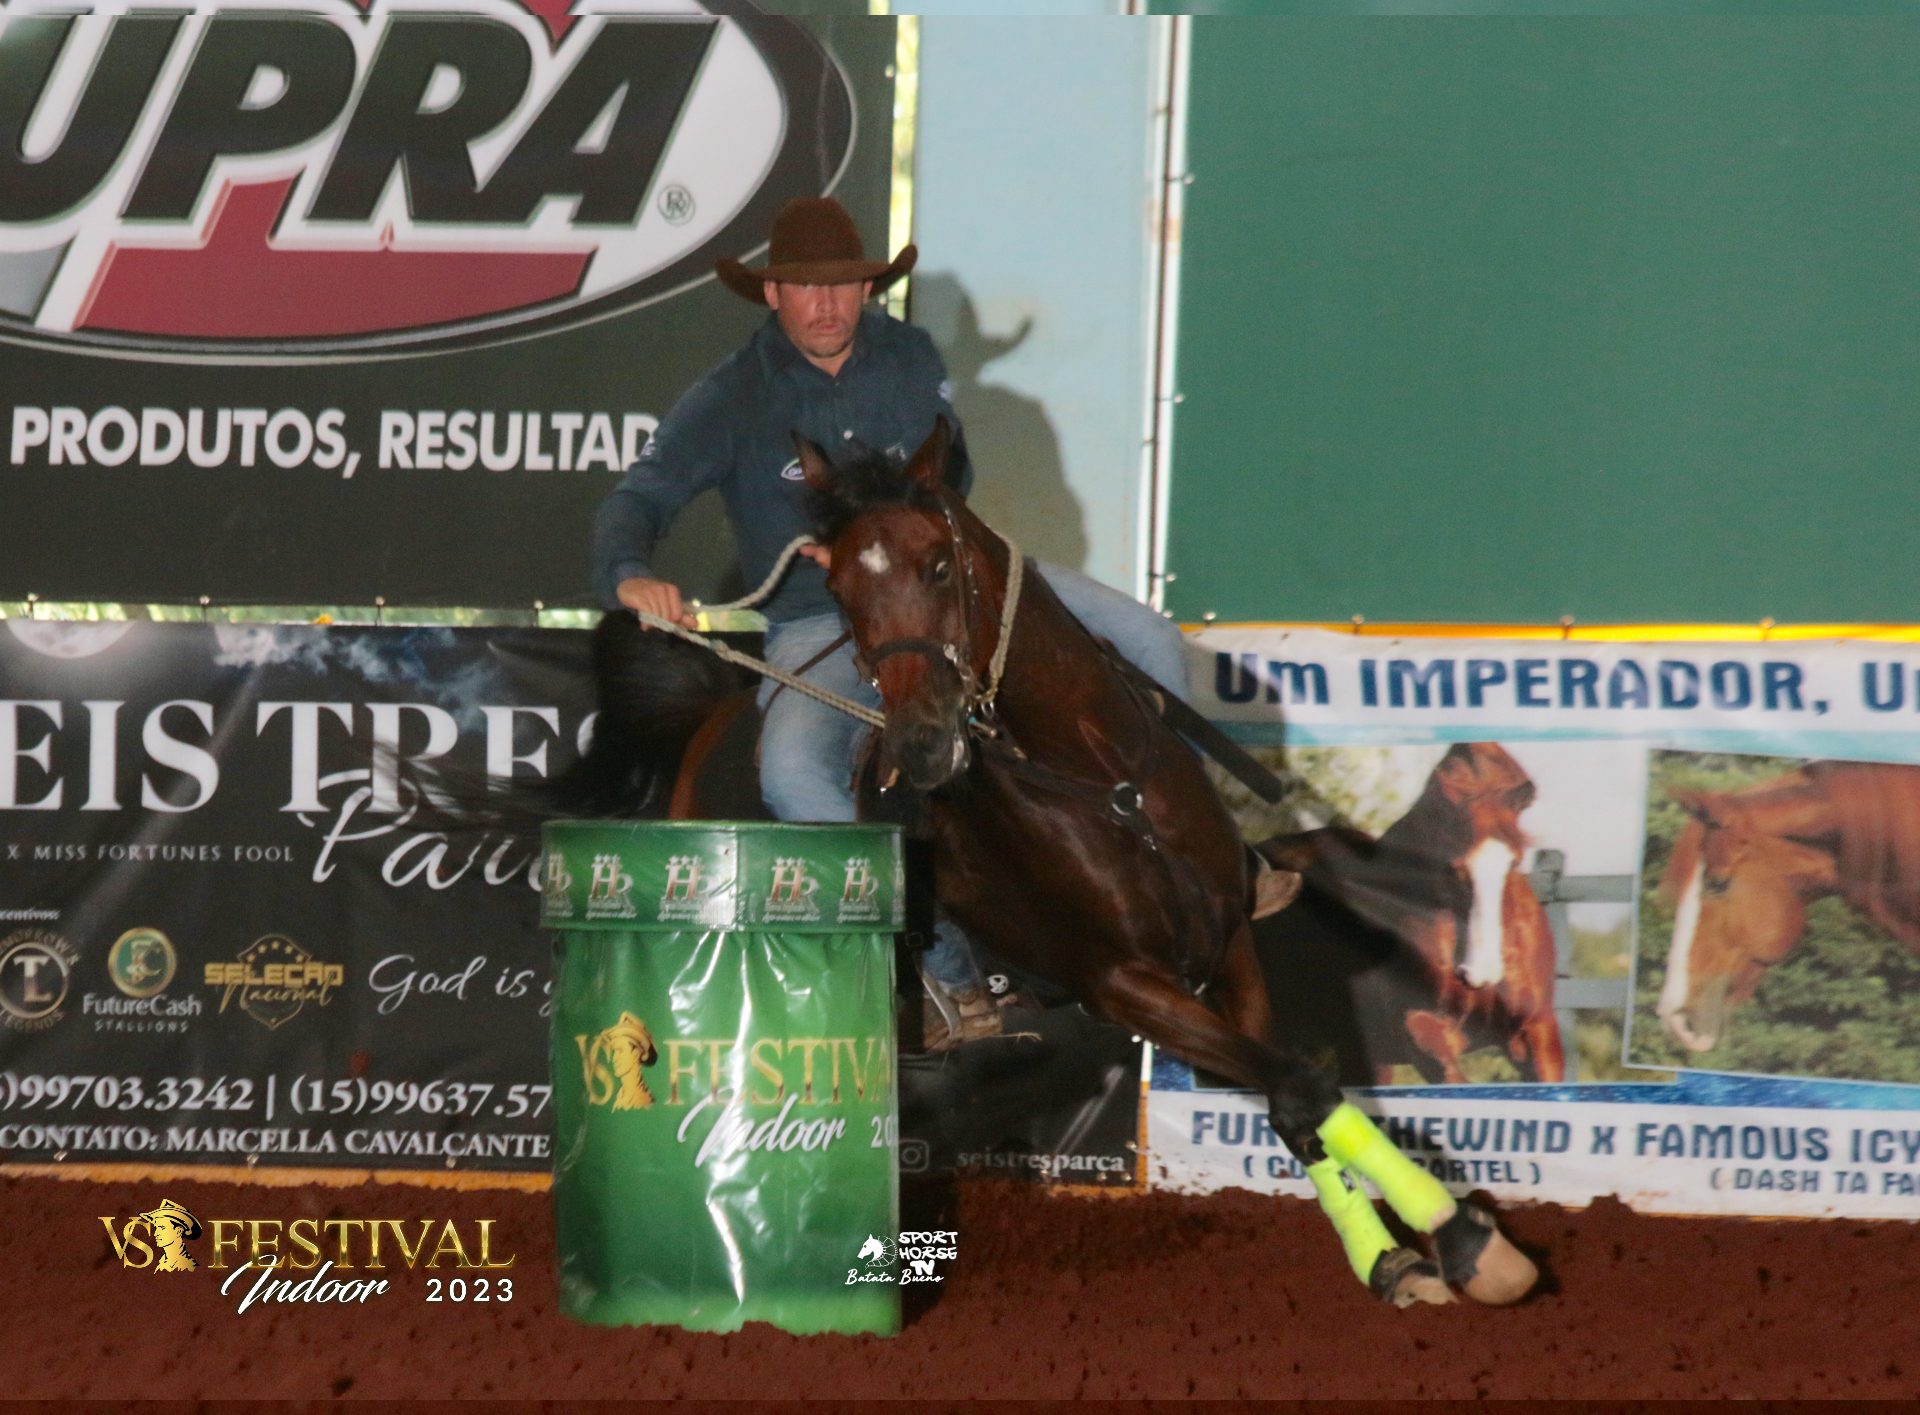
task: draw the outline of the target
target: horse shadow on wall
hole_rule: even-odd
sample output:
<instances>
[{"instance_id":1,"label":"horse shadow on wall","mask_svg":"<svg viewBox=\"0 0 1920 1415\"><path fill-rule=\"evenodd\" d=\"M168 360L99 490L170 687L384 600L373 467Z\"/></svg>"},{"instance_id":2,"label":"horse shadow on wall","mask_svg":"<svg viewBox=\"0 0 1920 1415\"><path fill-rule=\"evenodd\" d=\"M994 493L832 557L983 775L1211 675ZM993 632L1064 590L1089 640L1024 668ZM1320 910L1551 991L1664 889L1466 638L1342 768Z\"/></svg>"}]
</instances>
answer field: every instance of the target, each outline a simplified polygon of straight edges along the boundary
<instances>
[{"instance_id":1,"label":"horse shadow on wall","mask_svg":"<svg viewBox=\"0 0 1920 1415\"><path fill-rule=\"evenodd\" d=\"M1028 314L1009 335L983 332L972 297L952 274L914 275L911 287L912 320L930 333L946 364L952 389L950 400L961 421L977 479L968 502L988 525L1012 535L1027 555L1072 569L1084 568L1089 548L1083 509L1067 485L1060 441L1042 403L999 383L983 381L982 370L1019 350L1034 332L1034 318Z\"/></svg>"}]
</instances>

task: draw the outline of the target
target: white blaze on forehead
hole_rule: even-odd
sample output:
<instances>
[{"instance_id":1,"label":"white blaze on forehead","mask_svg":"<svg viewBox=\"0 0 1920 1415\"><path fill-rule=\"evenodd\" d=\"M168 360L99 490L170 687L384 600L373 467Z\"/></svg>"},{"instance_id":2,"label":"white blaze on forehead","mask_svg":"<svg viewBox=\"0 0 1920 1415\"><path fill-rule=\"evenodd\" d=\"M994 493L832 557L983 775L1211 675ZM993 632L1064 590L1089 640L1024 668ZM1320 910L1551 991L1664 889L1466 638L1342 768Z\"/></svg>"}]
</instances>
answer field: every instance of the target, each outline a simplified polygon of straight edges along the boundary
<instances>
[{"instance_id":1,"label":"white blaze on forehead","mask_svg":"<svg viewBox=\"0 0 1920 1415\"><path fill-rule=\"evenodd\" d=\"M1668 954L1665 979L1657 1004L1658 1015L1664 1020L1675 1019L1682 1013L1687 1000L1691 950L1697 931L1702 904L1704 861L1696 864L1688 879L1677 908L1671 946Z\"/></svg>"},{"instance_id":2,"label":"white blaze on forehead","mask_svg":"<svg viewBox=\"0 0 1920 1415\"><path fill-rule=\"evenodd\" d=\"M860 562L867 570L876 575L885 574L890 568L890 560L883 546L876 542L870 545L860 552L858 558Z\"/></svg>"},{"instance_id":3,"label":"white blaze on forehead","mask_svg":"<svg viewBox=\"0 0 1920 1415\"><path fill-rule=\"evenodd\" d=\"M1467 950L1458 967L1462 978L1470 986L1492 986L1503 980L1504 899L1507 879L1518 858L1516 850L1500 839L1490 838L1481 842L1465 859L1473 891L1467 926Z\"/></svg>"}]
</instances>

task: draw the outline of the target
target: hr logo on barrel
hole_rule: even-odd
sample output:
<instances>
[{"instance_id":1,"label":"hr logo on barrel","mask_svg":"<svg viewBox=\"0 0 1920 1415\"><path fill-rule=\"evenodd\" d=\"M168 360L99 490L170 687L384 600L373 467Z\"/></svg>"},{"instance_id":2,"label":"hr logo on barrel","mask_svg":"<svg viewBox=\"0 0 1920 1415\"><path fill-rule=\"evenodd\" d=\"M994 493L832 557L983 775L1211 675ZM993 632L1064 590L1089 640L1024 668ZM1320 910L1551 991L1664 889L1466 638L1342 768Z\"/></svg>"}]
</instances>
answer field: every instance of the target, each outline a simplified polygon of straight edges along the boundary
<instances>
[{"instance_id":1,"label":"hr logo on barrel","mask_svg":"<svg viewBox=\"0 0 1920 1415\"><path fill-rule=\"evenodd\" d=\"M868 856L849 857L845 863L845 878L836 920L843 923L876 923L880 921L880 912L877 900L879 881Z\"/></svg>"},{"instance_id":2,"label":"hr logo on barrel","mask_svg":"<svg viewBox=\"0 0 1920 1415\"><path fill-rule=\"evenodd\" d=\"M820 882L809 873L806 860L800 857L780 856L774 859L769 890L765 900L764 919L768 922L818 922L821 910L815 900Z\"/></svg>"},{"instance_id":3,"label":"hr logo on barrel","mask_svg":"<svg viewBox=\"0 0 1920 1415\"><path fill-rule=\"evenodd\" d=\"M729 898L718 892L726 877L717 862L697 854L683 853L673 855L666 861L665 880L656 916L660 922L680 921L707 924L721 924L729 921Z\"/></svg>"},{"instance_id":4,"label":"hr logo on barrel","mask_svg":"<svg viewBox=\"0 0 1920 1415\"><path fill-rule=\"evenodd\" d=\"M543 882L543 909L548 918L571 918L573 911L571 893L573 878L566 868L564 856L558 850L547 853Z\"/></svg>"},{"instance_id":5,"label":"hr logo on barrel","mask_svg":"<svg viewBox=\"0 0 1920 1415\"><path fill-rule=\"evenodd\" d=\"M622 869L620 856L604 852L593 857L585 916L590 919L614 918L629 919L638 916L632 897L634 878Z\"/></svg>"}]
</instances>

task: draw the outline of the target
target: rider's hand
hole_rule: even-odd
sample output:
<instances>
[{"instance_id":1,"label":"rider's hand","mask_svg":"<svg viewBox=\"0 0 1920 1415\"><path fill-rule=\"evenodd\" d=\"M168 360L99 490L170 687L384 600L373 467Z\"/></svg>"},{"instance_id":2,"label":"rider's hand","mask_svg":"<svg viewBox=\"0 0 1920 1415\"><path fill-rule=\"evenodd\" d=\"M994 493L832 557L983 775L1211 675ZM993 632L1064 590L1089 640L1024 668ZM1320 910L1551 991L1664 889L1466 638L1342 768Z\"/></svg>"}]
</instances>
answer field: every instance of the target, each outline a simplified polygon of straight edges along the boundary
<instances>
[{"instance_id":1,"label":"rider's hand","mask_svg":"<svg viewBox=\"0 0 1920 1415\"><path fill-rule=\"evenodd\" d=\"M818 565L824 570L830 570L832 558L831 548L816 543L803 545L798 549L798 554Z\"/></svg>"},{"instance_id":2,"label":"rider's hand","mask_svg":"<svg viewBox=\"0 0 1920 1415\"><path fill-rule=\"evenodd\" d=\"M696 627L696 620L684 609L680 588L671 582L643 577L633 577L620 582L616 590L617 597L623 606L636 611L642 611L691 629ZM643 628L650 630L652 626L643 624Z\"/></svg>"}]
</instances>

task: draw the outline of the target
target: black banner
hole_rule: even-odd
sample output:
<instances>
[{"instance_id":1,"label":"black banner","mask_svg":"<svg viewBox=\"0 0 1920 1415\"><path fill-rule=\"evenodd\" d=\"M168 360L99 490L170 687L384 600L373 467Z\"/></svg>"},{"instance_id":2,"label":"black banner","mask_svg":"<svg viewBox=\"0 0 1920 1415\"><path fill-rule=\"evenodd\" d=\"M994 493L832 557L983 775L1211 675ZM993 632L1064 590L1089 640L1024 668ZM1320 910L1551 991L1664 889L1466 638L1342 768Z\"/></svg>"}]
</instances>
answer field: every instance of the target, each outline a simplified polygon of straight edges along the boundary
<instances>
[{"instance_id":1,"label":"black banner","mask_svg":"<svg viewBox=\"0 0 1920 1415\"><path fill-rule=\"evenodd\" d=\"M369 767L374 742L478 776L488 766L526 778L570 759L591 705L580 633L56 624L11 620L0 633L0 821L6 859L0 866L0 1148L13 1160L50 1155L191 1162L543 1169L547 1163L546 949L537 932L536 843L499 834L454 839L409 825L412 788Z\"/></svg>"},{"instance_id":2,"label":"black banner","mask_svg":"<svg viewBox=\"0 0 1920 1415\"><path fill-rule=\"evenodd\" d=\"M619 0L578 13L561 0L479 0L459 12L424 0L382 0L363 15L218 3L100 14L23 0L0 19L0 375L8 388L1 479L9 512L0 598L178 601L507 605L585 603L589 514L681 391L750 333L761 314L710 278L714 258L759 250L782 201L831 191L853 211L871 247L885 244L890 170L892 20L779 18L718 0L701 9ZM696 536L713 563L674 568L696 588L727 559L724 537Z\"/></svg>"},{"instance_id":3,"label":"black banner","mask_svg":"<svg viewBox=\"0 0 1920 1415\"><path fill-rule=\"evenodd\" d=\"M586 633L550 630L57 623L15 619L0 625L0 1159L545 1171L551 1163L548 1033L551 944L538 928L538 843L522 833L435 831L403 762L428 762L465 797L491 776L525 783L564 769L593 725ZM1140 1045L1070 1007L1010 1014L1009 1036L901 1065L902 1168L979 1168L1071 1184L1129 1184L1135 1179Z\"/></svg>"}]
</instances>

